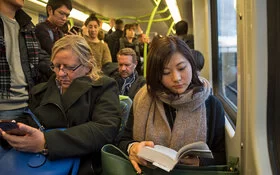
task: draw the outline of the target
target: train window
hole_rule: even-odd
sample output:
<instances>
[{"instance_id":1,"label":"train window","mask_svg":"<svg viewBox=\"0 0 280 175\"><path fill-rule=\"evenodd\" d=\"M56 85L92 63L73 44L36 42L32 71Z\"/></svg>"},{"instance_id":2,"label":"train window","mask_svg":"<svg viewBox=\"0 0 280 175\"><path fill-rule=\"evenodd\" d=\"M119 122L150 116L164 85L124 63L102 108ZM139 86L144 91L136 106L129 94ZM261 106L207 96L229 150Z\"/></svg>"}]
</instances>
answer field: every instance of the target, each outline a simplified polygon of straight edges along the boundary
<instances>
[{"instance_id":1,"label":"train window","mask_svg":"<svg viewBox=\"0 0 280 175\"><path fill-rule=\"evenodd\" d=\"M213 51L213 69L215 69L213 75L215 94L220 98L224 105L225 109L235 123L237 108L237 52L237 33L236 10L236 0L216 0L212 5L212 20L214 20L214 23L212 23L213 31L215 33L212 38L216 41L212 48L216 50ZM213 9L215 11L213 14Z\"/></svg>"}]
</instances>

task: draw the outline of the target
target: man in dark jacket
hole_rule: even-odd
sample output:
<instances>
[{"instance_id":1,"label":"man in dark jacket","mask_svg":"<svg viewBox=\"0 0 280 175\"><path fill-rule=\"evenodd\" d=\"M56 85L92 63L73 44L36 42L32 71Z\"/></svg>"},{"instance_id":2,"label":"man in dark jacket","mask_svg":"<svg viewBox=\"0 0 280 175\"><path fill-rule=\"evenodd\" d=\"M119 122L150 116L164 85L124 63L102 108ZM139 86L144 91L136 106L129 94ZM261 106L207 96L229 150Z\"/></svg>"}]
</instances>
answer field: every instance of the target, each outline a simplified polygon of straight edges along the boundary
<instances>
[{"instance_id":1,"label":"man in dark jacket","mask_svg":"<svg viewBox=\"0 0 280 175\"><path fill-rule=\"evenodd\" d=\"M47 80L52 72L49 68L50 59L47 54L40 49L40 45L35 36L35 29L30 17L21 9L23 7L24 1L12 1L0 0L0 73L0 119L12 119L21 114L24 108L28 105L29 93L30 89L36 84L41 81Z\"/></svg>"},{"instance_id":2,"label":"man in dark jacket","mask_svg":"<svg viewBox=\"0 0 280 175\"><path fill-rule=\"evenodd\" d=\"M176 35L181 39L192 49L194 49L194 38L192 34L188 34L188 23L186 21L182 20L178 22L175 25Z\"/></svg>"},{"instance_id":3,"label":"man in dark jacket","mask_svg":"<svg viewBox=\"0 0 280 175\"><path fill-rule=\"evenodd\" d=\"M71 0L49 0L46 7L47 18L46 21L40 23L36 25L36 35L41 45L42 49L44 49L47 53L51 55L52 48L55 42L59 39L63 37L64 35L63 31L60 29L67 21L68 16L70 15L70 11L72 10L72 4Z\"/></svg>"},{"instance_id":4,"label":"man in dark jacket","mask_svg":"<svg viewBox=\"0 0 280 175\"><path fill-rule=\"evenodd\" d=\"M115 23L115 31L111 33L108 32L108 33L105 38L105 42L107 42L109 48L111 53L112 58L112 62L117 62L117 54L120 48L119 41L119 40L123 35L123 30L124 24L122 20L121 19L117 19Z\"/></svg>"},{"instance_id":5,"label":"man in dark jacket","mask_svg":"<svg viewBox=\"0 0 280 175\"><path fill-rule=\"evenodd\" d=\"M143 76L139 76L136 70L135 69L137 65L137 58L136 54L134 50L130 48L124 48L119 51L117 55L118 61L118 69L119 71L113 76L117 82L119 87L120 94L128 96L133 100L133 99L135 95L142 86L145 85L146 81L144 77Z\"/></svg>"}]
</instances>

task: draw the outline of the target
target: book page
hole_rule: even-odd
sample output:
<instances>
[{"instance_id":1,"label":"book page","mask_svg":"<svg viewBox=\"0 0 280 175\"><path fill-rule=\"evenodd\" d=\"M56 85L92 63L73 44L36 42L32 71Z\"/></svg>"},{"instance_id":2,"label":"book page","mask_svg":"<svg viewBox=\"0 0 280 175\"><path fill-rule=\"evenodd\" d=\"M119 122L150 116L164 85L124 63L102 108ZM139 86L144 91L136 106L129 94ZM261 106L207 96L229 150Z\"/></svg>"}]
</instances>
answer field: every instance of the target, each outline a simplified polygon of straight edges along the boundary
<instances>
[{"instance_id":1,"label":"book page","mask_svg":"<svg viewBox=\"0 0 280 175\"><path fill-rule=\"evenodd\" d=\"M177 152L169 148L163 146L157 145L153 147L155 148L146 146L141 149L140 150L137 155L142 158L150 162L154 165L163 169L166 171L170 171L175 166L178 161L177 159L176 161L176 154Z\"/></svg>"},{"instance_id":2,"label":"book page","mask_svg":"<svg viewBox=\"0 0 280 175\"><path fill-rule=\"evenodd\" d=\"M184 156L192 155L202 157L209 158L213 158L212 152L211 151L206 143L199 141L200 142L196 142L186 145L179 150L176 157L178 159Z\"/></svg>"},{"instance_id":3,"label":"book page","mask_svg":"<svg viewBox=\"0 0 280 175\"><path fill-rule=\"evenodd\" d=\"M159 145L155 145L154 148L155 151L159 152L168 156L174 160L176 161L176 156L177 152L174 150L170 148L163 146Z\"/></svg>"}]
</instances>

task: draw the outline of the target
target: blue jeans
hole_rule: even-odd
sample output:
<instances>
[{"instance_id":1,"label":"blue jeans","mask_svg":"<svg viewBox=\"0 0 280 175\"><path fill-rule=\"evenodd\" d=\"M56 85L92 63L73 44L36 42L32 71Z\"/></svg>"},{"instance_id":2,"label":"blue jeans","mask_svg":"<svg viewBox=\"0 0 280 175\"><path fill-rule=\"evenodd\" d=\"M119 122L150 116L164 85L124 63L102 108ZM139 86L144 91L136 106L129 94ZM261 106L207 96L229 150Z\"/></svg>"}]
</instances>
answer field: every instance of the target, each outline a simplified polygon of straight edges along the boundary
<instances>
[{"instance_id":1,"label":"blue jeans","mask_svg":"<svg viewBox=\"0 0 280 175\"><path fill-rule=\"evenodd\" d=\"M4 120L10 120L15 119L22 115L25 108L18 108L20 109L10 110L6 110L0 111L0 121L1 119Z\"/></svg>"}]
</instances>

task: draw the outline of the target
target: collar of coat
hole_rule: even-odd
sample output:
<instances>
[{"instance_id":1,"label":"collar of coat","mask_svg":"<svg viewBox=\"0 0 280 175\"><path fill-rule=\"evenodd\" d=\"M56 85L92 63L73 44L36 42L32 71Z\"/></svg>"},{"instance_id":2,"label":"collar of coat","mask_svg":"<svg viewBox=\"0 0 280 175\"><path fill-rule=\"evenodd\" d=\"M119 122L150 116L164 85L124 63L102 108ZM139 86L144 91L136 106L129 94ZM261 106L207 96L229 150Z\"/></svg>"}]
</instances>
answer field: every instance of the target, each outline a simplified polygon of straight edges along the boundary
<instances>
[{"instance_id":1,"label":"collar of coat","mask_svg":"<svg viewBox=\"0 0 280 175\"><path fill-rule=\"evenodd\" d=\"M31 93L34 97L35 96L39 95L44 92L44 95L41 100L40 105L44 105L50 103L56 104L57 105L62 109L67 110L73 104L83 95L93 87L103 86L103 80L102 82L103 77L95 81L90 78L90 77L86 76L80 77L75 79L71 84L67 90L63 95L61 95L55 81L55 75L53 75L49 80L48 82L39 84L33 88Z\"/></svg>"}]
</instances>

